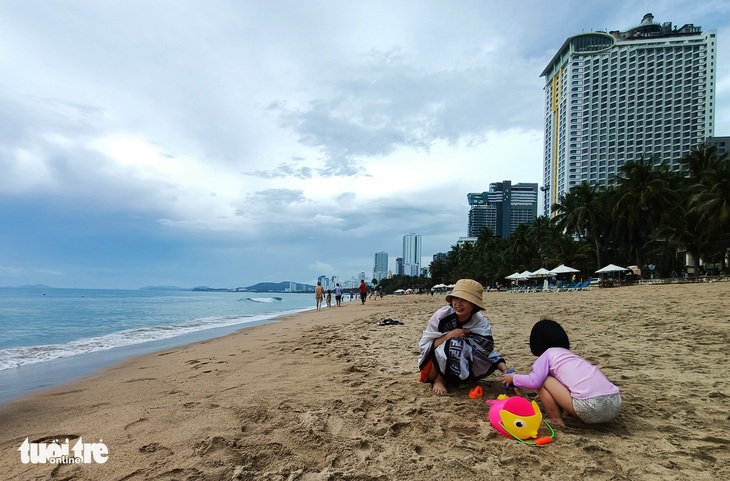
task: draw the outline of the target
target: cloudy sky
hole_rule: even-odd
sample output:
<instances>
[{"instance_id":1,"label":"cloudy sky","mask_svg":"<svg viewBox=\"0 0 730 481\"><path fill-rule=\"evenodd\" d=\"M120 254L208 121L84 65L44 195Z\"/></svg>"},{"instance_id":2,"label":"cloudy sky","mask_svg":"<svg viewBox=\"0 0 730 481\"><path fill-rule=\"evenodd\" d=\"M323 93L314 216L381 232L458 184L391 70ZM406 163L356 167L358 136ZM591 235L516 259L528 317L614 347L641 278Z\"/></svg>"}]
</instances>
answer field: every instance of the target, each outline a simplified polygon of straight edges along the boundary
<instances>
[{"instance_id":1,"label":"cloudy sky","mask_svg":"<svg viewBox=\"0 0 730 481\"><path fill-rule=\"evenodd\" d=\"M658 22L690 23L719 32L716 135L730 135L730 2L685 0L624 1L392 0L375 1L99 0L0 0L0 287L41 283L56 287L133 288L149 285L236 287L263 281L315 282L318 275L352 277L363 271L371 277L375 252L388 251L391 269L401 252L403 234L422 234L424 266L436 252L447 252L467 230L467 192L482 192L494 181L540 182L544 80L538 75L567 37L586 31L630 28L650 11Z\"/></svg>"}]
</instances>

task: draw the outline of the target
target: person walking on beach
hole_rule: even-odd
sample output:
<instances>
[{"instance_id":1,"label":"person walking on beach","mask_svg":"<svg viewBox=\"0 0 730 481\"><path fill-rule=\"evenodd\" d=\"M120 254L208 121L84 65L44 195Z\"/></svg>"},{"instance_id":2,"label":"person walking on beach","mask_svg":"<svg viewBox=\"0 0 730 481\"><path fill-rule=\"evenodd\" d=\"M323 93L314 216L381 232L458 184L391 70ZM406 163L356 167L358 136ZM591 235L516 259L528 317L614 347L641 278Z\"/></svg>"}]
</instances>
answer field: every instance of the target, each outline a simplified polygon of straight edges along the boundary
<instances>
[{"instance_id":1,"label":"person walking on beach","mask_svg":"<svg viewBox=\"0 0 730 481\"><path fill-rule=\"evenodd\" d=\"M509 373L502 375L502 385L520 387L537 391L552 424L560 427L564 426L561 409L587 423L601 423L613 420L620 412L622 405L619 389L609 381L600 369L581 357L570 351L569 338L560 324L550 319L542 319L535 324L531 330L529 343L531 352L538 357L532 367L532 372L528 375Z\"/></svg>"},{"instance_id":2,"label":"person walking on beach","mask_svg":"<svg viewBox=\"0 0 730 481\"><path fill-rule=\"evenodd\" d=\"M361 280L361 282L359 288L359 292L362 304L364 305L365 303L368 292L368 287L364 280Z\"/></svg>"},{"instance_id":3,"label":"person walking on beach","mask_svg":"<svg viewBox=\"0 0 730 481\"><path fill-rule=\"evenodd\" d=\"M332 295L331 290L327 290L326 297L326 306L328 307L332 307L331 303L332 297Z\"/></svg>"},{"instance_id":4,"label":"person walking on beach","mask_svg":"<svg viewBox=\"0 0 730 481\"><path fill-rule=\"evenodd\" d=\"M342 295L343 291L342 288L338 282L336 285L335 292L335 296L336 306L339 307L342 305Z\"/></svg>"},{"instance_id":5,"label":"person walking on beach","mask_svg":"<svg viewBox=\"0 0 730 481\"><path fill-rule=\"evenodd\" d=\"M321 310L321 307L324 294L324 289L321 285L321 282L318 282L316 287L315 288L316 310Z\"/></svg>"},{"instance_id":6,"label":"person walking on beach","mask_svg":"<svg viewBox=\"0 0 730 481\"><path fill-rule=\"evenodd\" d=\"M418 365L421 373L420 382L431 382L433 392L440 395L448 393L446 384L480 380L498 369L504 373L510 370L505 361L495 349L491 325L488 319L479 312L485 309L483 298L484 287L478 282L471 279L460 279L455 285L454 289L446 298L448 305L441 308L432 315L419 342L419 356Z\"/></svg>"}]
</instances>

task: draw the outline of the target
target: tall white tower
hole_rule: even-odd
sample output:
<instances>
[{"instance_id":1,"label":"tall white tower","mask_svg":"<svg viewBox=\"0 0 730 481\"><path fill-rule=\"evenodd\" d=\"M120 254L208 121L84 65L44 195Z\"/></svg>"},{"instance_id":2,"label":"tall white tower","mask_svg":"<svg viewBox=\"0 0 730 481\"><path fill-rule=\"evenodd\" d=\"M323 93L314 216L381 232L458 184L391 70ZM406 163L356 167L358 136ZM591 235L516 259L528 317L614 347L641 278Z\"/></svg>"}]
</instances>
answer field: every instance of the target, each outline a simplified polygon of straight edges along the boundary
<instances>
[{"instance_id":1,"label":"tall white tower","mask_svg":"<svg viewBox=\"0 0 730 481\"><path fill-rule=\"evenodd\" d=\"M580 34L567 39L541 74L545 79L545 108L543 185L541 189L546 193L545 214L549 214L551 205L574 186L584 182L594 185L610 185L621 164L642 157L655 159L655 165L662 161L674 170L681 170L680 159L713 134L716 73L716 31L705 32L691 24L673 28L671 22L655 23L652 14L646 14L639 25L626 31L596 32Z\"/></svg>"},{"instance_id":2,"label":"tall white tower","mask_svg":"<svg viewBox=\"0 0 730 481\"><path fill-rule=\"evenodd\" d=\"M421 235L417 235L412 233L403 237L403 265L404 275L409 276L420 276L421 252Z\"/></svg>"},{"instance_id":3,"label":"tall white tower","mask_svg":"<svg viewBox=\"0 0 730 481\"><path fill-rule=\"evenodd\" d=\"M376 252L374 262L373 277L379 281L387 277L388 273L388 252Z\"/></svg>"}]
</instances>

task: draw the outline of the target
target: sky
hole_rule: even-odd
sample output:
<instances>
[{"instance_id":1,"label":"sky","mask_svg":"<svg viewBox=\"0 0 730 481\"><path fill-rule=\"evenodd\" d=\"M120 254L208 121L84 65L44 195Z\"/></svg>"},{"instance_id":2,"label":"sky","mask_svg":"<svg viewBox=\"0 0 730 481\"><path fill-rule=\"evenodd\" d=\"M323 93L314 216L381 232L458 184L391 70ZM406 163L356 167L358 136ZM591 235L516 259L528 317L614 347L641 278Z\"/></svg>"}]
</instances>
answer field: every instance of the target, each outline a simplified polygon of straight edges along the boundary
<instances>
[{"instance_id":1,"label":"sky","mask_svg":"<svg viewBox=\"0 0 730 481\"><path fill-rule=\"evenodd\" d=\"M485 192L494 181L541 183L544 103L542 70L569 36L593 30L627 30L650 11L657 22L690 23L718 33L715 136L730 135L730 4L727 0L507 1L385 0L381 1L111 0L0 0L0 286L43 284L55 287L130 289L151 285L238 287L263 282L289 281L314 284L320 275L348 280L363 271L371 279L375 252L387 251L391 270L402 253L402 236L413 232L423 237L422 265L427 267L435 253L448 252L467 231L468 192Z\"/></svg>"}]
</instances>

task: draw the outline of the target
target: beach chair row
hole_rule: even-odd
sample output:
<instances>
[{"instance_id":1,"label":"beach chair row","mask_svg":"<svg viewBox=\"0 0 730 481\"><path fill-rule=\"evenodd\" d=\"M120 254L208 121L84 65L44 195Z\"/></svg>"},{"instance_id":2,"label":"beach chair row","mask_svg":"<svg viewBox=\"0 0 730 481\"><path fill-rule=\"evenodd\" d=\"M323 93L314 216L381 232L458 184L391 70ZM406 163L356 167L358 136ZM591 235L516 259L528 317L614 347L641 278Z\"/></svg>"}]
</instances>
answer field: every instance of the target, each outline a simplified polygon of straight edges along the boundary
<instances>
[{"instance_id":1,"label":"beach chair row","mask_svg":"<svg viewBox=\"0 0 730 481\"><path fill-rule=\"evenodd\" d=\"M546 290L542 285L536 286L521 286L510 291L514 293L524 293L547 292L565 292L586 291L591 289L590 281L579 282L575 281L565 284L561 281L556 282L558 283L548 285Z\"/></svg>"}]
</instances>

